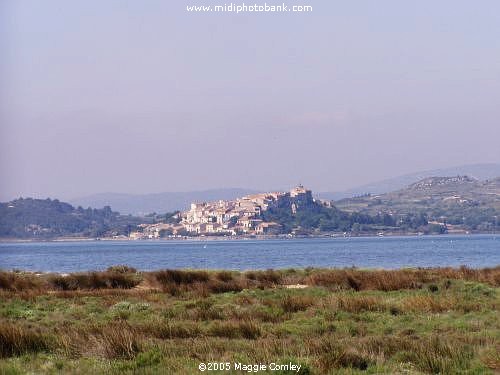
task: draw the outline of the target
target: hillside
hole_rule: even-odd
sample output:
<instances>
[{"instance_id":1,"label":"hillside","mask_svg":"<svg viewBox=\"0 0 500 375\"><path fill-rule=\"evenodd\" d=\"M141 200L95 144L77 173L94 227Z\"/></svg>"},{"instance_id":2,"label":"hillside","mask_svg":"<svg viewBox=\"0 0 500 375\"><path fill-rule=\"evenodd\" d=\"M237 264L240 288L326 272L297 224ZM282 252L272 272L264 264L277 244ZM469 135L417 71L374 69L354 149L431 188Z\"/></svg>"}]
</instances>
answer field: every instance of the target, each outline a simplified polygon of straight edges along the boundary
<instances>
[{"instance_id":1,"label":"hillside","mask_svg":"<svg viewBox=\"0 0 500 375\"><path fill-rule=\"evenodd\" d=\"M386 194L360 196L336 201L333 206L327 201L314 200L310 191L305 195L291 196L288 192L255 217L255 226L260 222L275 223L280 233L310 234L348 232L356 234L390 233L395 234L418 233L442 233L448 230L487 232L500 229L500 178L483 181L467 176L450 177L429 177L413 183L406 187ZM110 237L128 234L132 231L144 230L144 226L138 227L139 224L151 225L155 229L157 224L179 226L178 217L172 212L161 215L151 215L139 217L121 215L107 206L101 209L75 207L67 203L49 199L22 198L9 202L0 204L0 238L49 239L59 237ZM229 220L229 225L239 225L248 232L251 223L238 213L237 220ZM252 203L248 198L236 204L235 209L241 211L243 206ZM208 214L206 223L211 223L214 215ZM193 232L187 224L183 232Z\"/></svg>"},{"instance_id":2,"label":"hillside","mask_svg":"<svg viewBox=\"0 0 500 375\"><path fill-rule=\"evenodd\" d=\"M111 210L109 206L99 209L84 209L80 207L76 208L69 204L57 200L45 199L21 198L10 202L0 204L0 237L29 239L34 238L51 238L64 236L87 237L96 237L118 235L127 235L129 230L145 220L129 216L123 216Z\"/></svg>"},{"instance_id":3,"label":"hillside","mask_svg":"<svg viewBox=\"0 0 500 375\"><path fill-rule=\"evenodd\" d=\"M260 193L256 190L243 188L223 188L198 191L176 192L168 192L147 194L102 193L74 198L68 202L75 206L90 207L100 207L109 206L123 214L142 215L155 212L162 213L188 209L190 202L203 202L219 200L231 200L247 195ZM321 192L314 195L318 198L328 200L337 200L365 194L381 194L404 188L414 182L426 178L434 176L448 176L465 175L473 177L479 180L485 180L500 176L500 164L489 163L459 166L449 168L423 171L383 180L338 192Z\"/></svg>"},{"instance_id":4,"label":"hillside","mask_svg":"<svg viewBox=\"0 0 500 375\"><path fill-rule=\"evenodd\" d=\"M402 189L417 181L435 176L449 176L466 175L474 178L478 180L484 180L493 179L500 176L500 164L488 163L481 164L465 165L441 169L430 170L413 173L386 179L346 190L337 192L323 192L316 195L321 199L336 200L367 194L381 194Z\"/></svg>"},{"instance_id":5,"label":"hillside","mask_svg":"<svg viewBox=\"0 0 500 375\"><path fill-rule=\"evenodd\" d=\"M464 225L474 230L487 230L498 224L498 218L500 214L500 178L483 181L467 176L458 176L456 177L432 177L423 179L404 188L393 192L377 195L368 195L336 201L336 206L340 209L352 212L360 212L371 215L378 214L403 215L409 213L425 213L430 221L445 222L449 224Z\"/></svg>"},{"instance_id":6,"label":"hillside","mask_svg":"<svg viewBox=\"0 0 500 375\"><path fill-rule=\"evenodd\" d=\"M413 233L417 232L428 233L442 232L441 226L429 226L426 216L407 214L404 221L399 221L389 215L369 215L343 211L332 206L331 202L314 199L311 191L300 185L287 191L275 192L267 192L239 198L233 201L219 201L193 204L189 210L175 214L171 218L171 223L160 222L162 218L152 225L142 226L137 233L130 235L134 238L156 238L164 236L179 235L199 236L244 235L248 236L286 234L302 235L321 234L337 234L351 232L355 234L372 234L381 232L400 233Z\"/></svg>"}]
</instances>

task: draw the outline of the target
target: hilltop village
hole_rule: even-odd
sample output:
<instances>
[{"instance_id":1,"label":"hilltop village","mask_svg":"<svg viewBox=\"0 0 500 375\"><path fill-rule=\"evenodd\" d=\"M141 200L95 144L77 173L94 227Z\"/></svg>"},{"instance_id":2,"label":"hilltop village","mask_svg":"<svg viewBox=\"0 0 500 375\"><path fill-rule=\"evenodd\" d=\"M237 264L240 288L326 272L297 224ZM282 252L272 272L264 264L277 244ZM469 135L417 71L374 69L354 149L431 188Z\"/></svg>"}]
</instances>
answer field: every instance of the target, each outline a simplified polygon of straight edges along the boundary
<instances>
[{"instance_id":1,"label":"hilltop village","mask_svg":"<svg viewBox=\"0 0 500 375\"><path fill-rule=\"evenodd\" d=\"M279 234L282 230L282 225L276 222L263 220L264 212L273 207L288 207L291 214L295 214L300 207L311 205L316 203L311 191L300 185L287 192L270 192L244 196L235 200L220 200L212 202L192 203L188 211L180 212L173 216L173 223L140 224L137 231L130 233L129 238L134 239L150 239L170 236L203 235L228 235L232 236L241 235L268 235Z\"/></svg>"},{"instance_id":2,"label":"hilltop village","mask_svg":"<svg viewBox=\"0 0 500 375\"><path fill-rule=\"evenodd\" d=\"M300 185L286 192L271 192L248 195L235 199L192 203L185 212L153 213L142 216L123 215L107 206L100 209L76 207L56 199L21 198L0 204L0 239L53 239L57 238L86 239L140 239L173 238L201 236L339 236L465 233L494 233L500 230L500 178L482 181L466 176L426 178L397 191L375 195L367 194L335 201L313 199L311 191Z\"/></svg>"}]
</instances>

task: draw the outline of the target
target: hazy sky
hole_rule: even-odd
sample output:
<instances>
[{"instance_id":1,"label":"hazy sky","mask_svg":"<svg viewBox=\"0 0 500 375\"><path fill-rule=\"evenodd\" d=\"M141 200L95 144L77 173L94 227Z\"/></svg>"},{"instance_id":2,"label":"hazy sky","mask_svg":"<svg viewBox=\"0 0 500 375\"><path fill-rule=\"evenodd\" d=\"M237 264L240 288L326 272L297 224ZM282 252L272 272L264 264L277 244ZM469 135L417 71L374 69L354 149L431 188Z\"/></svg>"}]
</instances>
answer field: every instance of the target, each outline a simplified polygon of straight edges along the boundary
<instances>
[{"instance_id":1,"label":"hazy sky","mask_svg":"<svg viewBox=\"0 0 500 375\"><path fill-rule=\"evenodd\" d=\"M136 193L195 190L218 187L285 188L300 182L317 191L334 191L414 171L482 162L500 162L500 1L449 0L377 1L291 1L287 3L313 5L313 12L272 14L187 13L186 4L223 4L231 1L188 0L162 1L87 0L83 1L0 1L0 201L21 196L72 198L91 193L110 191Z\"/></svg>"}]
</instances>

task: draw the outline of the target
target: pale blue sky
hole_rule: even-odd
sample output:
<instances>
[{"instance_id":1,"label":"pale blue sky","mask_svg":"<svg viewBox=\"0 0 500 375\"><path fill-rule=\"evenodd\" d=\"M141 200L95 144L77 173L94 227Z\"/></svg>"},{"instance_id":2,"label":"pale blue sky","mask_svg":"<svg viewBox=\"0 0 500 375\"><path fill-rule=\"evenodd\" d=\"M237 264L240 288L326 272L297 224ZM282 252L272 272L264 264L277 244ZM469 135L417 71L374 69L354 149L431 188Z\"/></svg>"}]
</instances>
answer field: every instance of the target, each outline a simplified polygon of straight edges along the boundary
<instances>
[{"instance_id":1,"label":"pale blue sky","mask_svg":"<svg viewBox=\"0 0 500 375\"><path fill-rule=\"evenodd\" d=\"M259 14L196 14L185 12L185 4L225 4L221 2L200 0L148 1L33 1L3 0L0 4L0 195L1 201L21 195L67 198L105 191L138 193L208 189L216 187L285 188L300 181L315 190L334 191L404 173L463 164L500 161L500 1L346 1L291 1L287 4L313 5L313 13Z\"/></svg>"}]
</instances>

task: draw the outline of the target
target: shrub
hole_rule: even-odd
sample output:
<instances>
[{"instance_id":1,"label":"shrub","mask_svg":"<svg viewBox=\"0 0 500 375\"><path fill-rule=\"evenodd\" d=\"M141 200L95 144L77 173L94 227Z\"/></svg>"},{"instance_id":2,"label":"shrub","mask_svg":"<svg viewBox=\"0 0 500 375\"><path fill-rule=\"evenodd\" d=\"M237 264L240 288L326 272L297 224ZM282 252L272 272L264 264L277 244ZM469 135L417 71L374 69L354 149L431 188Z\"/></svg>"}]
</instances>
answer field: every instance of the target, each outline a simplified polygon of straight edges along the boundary
<instances>
[{"instance_id":1,"label":"shrub","mask_svg":"<svg viewBox=\"0 0 500 375\"><path fill-rule=\"evenodd\" d=\"M231 272L227 271L219 271L221 272L217 272L215 276L217 280L223 281L224 282L228 282L233 280L233 275Z\"/></svg>"},{"instance_id":2,"label":"shrub","mask_svg":"<svg viewBox=\"0 0 500 375\"><path fill-rule=\"evenodd\" d=\"M430 284L428 287L429 291L433 293L437 292L439 291L439 287L435 284Z\"/></svg>"},{"instance_id":3,"label":"shrub","mask_svg":"<svg viewBox=\"0 0 500 375\"><path fill-rule=\"evenodd\" d=\"M135 268L125 265L115 265L107 268L107 272L120 273L137 273L137 271Z\"/></svg>"},{"instance_id":4,"label":"shrub","mask_svg":"<svg viewBox=\"0 0 500 375\"><path fill-rule=\"evenodd\" d=\"M122 289L130 289L134 287L140 283L140 279L136 278L134 275L114 272L109 272L104 275L106 282L106 286L111 288Z\"/></svg>"},{"instance_id":5,"label":"shrub","mask_svg":"<svg viewBox=\"0 0 500 375\"><path fill-rule=\"evenodd\" d=\"M114 272L93 272L89 273L78 273L67 275L51 275L48 280L53 289L66 291L88 289L104 289L108 288L115 289L130 289L139 284L140 279L133 274Z\"/></svg>"},{"instance_id":6,"label":"shrub","mask_svg":"<svg viewBox=\"0 0 500 375\"><path fill-rule=\"evenodd\" d=\"M212 275L205 271L162 270L152 273L153 282L158 283L164 291L174 296L178 296L185 292L194 292L199 296L206 297L213 293L240 292L248 285L240 278L235 278L231 272L225 271L218 272Z\"/></svg>"},{"instance_id":7,"label":"shrub","mask_svg":"<svg viewBox=\"0 0 500 375\"><path fill-rule=\"evenodd\" d=\"M395 306L390 306L389 311L391 315L395 316L401 314L401 311L399 307Z\"/></svg>"},{"instance_id":8,"label":"shrub","mask_svg":"<svg viewBox=\"0 0 500 375\"><path fill-rule=\"evenodd\" d=\"M270 287L281 284L282 280L282 276L281 273L271 269L264 271L250 271L245 273L245 275L248 280L252 280L257 282L257 286L261 288Z\"/></svg>"},{"instance_id":9,"label":"shrub","mask_svg":"<svg viewBox=\"0 0 500 375\"><path fill-rule=\"evenodd\" d=\"M19 291L42 290L45 286L43 280L35 275L27 273L22 273L8 272L0 271L0 289L19 292Z\"/></svg>"},{"instance_id":10,"label":"shrub","mask_svg":"<svg viewBox=\"0 0 500 375\"><path fill-rule=\"evenodd\" d=\"M210 292L215 293L238 292L243 291L244 287L243 283L237 280L220 281L218 280L210 280L208 283L207 288Z\"/></svg>"},{"instance_id":11,"label":"shrub","mask_svg":"<svg viewBox=\"0 0 500 375\"><path fill-rule=\"evenodd\" d=\"M176 270L161 270L153 273L158 281L163 285L167 285L172 283L177 284L192 284L198 282L206 282L209 280L209 276L208 272L204 271L177 270Z\"/></svg>"}]
</instances>

